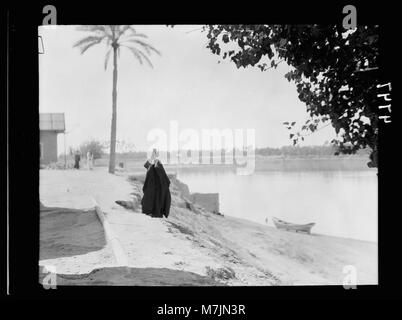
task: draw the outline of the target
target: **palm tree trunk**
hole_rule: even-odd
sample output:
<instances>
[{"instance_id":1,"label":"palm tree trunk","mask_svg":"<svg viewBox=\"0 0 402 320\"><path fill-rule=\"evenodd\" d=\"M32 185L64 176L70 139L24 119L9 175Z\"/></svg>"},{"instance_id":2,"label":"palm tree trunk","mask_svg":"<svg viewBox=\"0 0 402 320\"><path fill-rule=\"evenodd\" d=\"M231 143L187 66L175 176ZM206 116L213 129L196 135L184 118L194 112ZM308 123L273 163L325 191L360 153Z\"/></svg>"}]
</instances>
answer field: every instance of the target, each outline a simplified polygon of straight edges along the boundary
<instances>
[{"instance_id":1,"label":"palm tree trunk","mask_svg":"<svg viewBox=\"0 0 402 320\"><path fill-rule=\"evenodd\" d=\"M115 45L113 48L113 80L112 103L112 114L111 131L110 148L109 171L109 173L114 174L115 172L115 161L116 153L115 155L116 147L116 136L117 124L116 120L117 113L116 115L117 99L117 48Z\"/></svg>"}]
</instances>

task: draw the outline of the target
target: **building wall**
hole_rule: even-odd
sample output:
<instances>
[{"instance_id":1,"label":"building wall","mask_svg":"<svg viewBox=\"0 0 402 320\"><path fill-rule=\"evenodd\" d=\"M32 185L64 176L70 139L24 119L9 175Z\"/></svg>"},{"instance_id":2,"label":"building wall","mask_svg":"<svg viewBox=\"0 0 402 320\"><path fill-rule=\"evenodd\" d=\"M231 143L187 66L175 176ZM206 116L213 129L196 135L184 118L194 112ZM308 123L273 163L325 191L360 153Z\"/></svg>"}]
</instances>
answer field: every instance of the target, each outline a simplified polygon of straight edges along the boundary
<instances>
[{"instance_id":1,"label":"building wall","mask_svg":"<svg viewBox=\"0 0 402 320\"><path fill-rule=\"evenodd\" d=\"M42 150L42 152L40 160L40 164L48 164L52 162L57 162L57 133L54 131L40 131L40 146L39 146Z\"/></svg>"}]
</instances>

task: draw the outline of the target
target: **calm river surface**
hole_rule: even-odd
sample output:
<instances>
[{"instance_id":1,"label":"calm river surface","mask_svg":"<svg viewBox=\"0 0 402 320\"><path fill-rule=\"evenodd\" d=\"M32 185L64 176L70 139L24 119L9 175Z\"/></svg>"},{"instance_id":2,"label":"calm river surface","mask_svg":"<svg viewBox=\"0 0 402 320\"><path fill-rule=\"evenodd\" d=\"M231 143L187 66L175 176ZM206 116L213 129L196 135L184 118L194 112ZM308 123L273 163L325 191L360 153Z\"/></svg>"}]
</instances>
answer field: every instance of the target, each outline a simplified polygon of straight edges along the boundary
<instances>
[{"instance_id":1,"label":"calm river surface","mask_svg":"<svg viewBox=\"0 0 402 320\"><path fill-rule=\"evenodd\" d=\"M178 178L189 186L191 192L218 192L220 199L220 210L223 214L246 219L265 224L265 220L268 216L268 224L272 225L272 216L295 223L302 223L316 222L311 232L342 237L373 241L377 242L377 219L378 187L376 170L354 171L306 171L302 172L286 171L262 171L246 176L241 176L230 170L199 171L195 170L178 170Z\"/></svg>"}]
</instances>

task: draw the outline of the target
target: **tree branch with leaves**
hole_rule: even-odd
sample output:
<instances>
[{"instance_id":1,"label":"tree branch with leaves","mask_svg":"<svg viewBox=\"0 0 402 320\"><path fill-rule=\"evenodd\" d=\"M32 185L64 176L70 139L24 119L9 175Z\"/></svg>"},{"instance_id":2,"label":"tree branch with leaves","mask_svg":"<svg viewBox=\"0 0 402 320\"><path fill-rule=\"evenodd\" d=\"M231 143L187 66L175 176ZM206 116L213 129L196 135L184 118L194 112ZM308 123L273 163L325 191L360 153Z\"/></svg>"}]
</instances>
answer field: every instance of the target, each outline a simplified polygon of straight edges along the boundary
<instances>
[{"instance_id":1,"label":"tree branch with leaves","mask_svg":"<svg viewBox=\"0 0 402 320\"><path fill-rule=\"evenodd\" d=\"M208 42L207 47L213 53L233 62L237 68L256 67L263 71L275 68L284 60L292 69L285 75L286 79L295 83L299 99L305 103L309 117L299 130L295 130L295 122L285 122L284 125L291 131L289 135L295 145L305 136L330 123L338 136L331 143L337 147L336 153L353 154L363 148L371 148L369 167L377 167L378 123L378 116L376 112L376 86L379 82L378 77L379 68L378 63L378 26L359 26L351 31L346 31L339 25L326 26L316 25L207 25L201 30L207 34Z\"/></svg>"}]
</instances>

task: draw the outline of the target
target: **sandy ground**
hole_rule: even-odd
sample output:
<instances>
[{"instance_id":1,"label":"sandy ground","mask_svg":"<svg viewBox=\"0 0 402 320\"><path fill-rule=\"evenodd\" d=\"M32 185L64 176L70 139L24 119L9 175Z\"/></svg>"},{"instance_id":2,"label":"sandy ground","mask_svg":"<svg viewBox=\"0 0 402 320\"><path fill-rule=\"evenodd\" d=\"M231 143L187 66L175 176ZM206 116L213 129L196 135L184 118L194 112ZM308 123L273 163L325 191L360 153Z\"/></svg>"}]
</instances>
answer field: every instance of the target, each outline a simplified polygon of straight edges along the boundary
<instances>
[{"instance_id":1,"label":"sandy ground","mask_svg":"<svg viewBox=\"0 0 402 320\"><path fill-rule=\"evenodd\" d=\"M195 273L185 271L162 268L140 268L118 267L106 267L93 270L86 274L58 274L56 282L58 286L67 285L88 285L95 286L99 285L104 286L110 285L117 286L224 286L225 284L215 281L211 278L206 276L202 276ZM41 282L46 275L46 272L40 272L39 281Z\"/></svg>"},{"instance_id":2,"label":"sandy ground","mask_svg":"<svg viewBox=\"0 0 402 320\"><path fill-rule=\"evenodd\" d=\"M172 179L171 191L172 195L171 213L168 219L155 219L115 204L115 200L132 200L135 193L140 197L144 175L137 175L130 181L125 173L109 175L106 168L96 168L92 170L40 170L40 199L46 209L41 211L41 247L40 266L51 265L56 266L59 284L169 285L256 285L343 284L343 266L352 265L356 267L358 284L377 284L377 244L368 242L317 235L306 235L283 231L241 219L218 216L203 210L192 211L186 208L181 184ZM94 213L91 197L95 198L102 208L128 259L128 268L117 267L112 251L105 241L102 228Z\"/></svg>"},{"instance_id":3,"label":"sandy ground","mask_svg":"<svg viewBox=\"0 0 402 320\"><path fill-rule=\"evenodd\" d=\"M95 170L40 170L40 199L45 208L41 212L41 245L40 266L55 266L58 274L70 275L88 274L95 269L117 266L111 248L105 243L104 236L100 222L95 217L91 197L95 198L105 213L108 221L127 255L130 267L137 268L161 268L195 273L201 276L206 276L205 265L215 268L221 266L196 248L192 242L172 234L168 226L158 219L154 219L142 214L127 210L116 204L114 200L132 200L133 185L128 182L126 177L108 174L104 168L95 168ZM101 249L97 248L87 253L82 253L92 240L91 235L98 233L100 229L102 233L99 243L104 245ZM90 215L94 218L84 228L80 225L84 217ZM199 278L194 278L193 284L202 285L206 282ZM66 225L65 220L68 215L75 215L70 222ZM107 271L110 276L115 273L119 274L120 270L116 269ZM65 253L67 247L75 247L75 252ZM124 273L119 276L113 276L114 279L124 277ZM175 285L180 285L178 281L169 281ZM60 250L59 255L50 253ZM210 278L208 284L214 283ZM81 233L77 228L81 227ZM156 280L155 285L160 282Z\"/></svg>"},{"instance_id":4,"label":"sandy ground","mask_svg":"<svg viewBox=\"0 0 402 320\"><path fill-rule=\"evenodd\" d=\"M46 207L41 209L40 220L40 264L56 267L58 272L65 273L83 273L92 271L95 268L111 266L115 264L113 253L106 242L103 228L93 210L89 211L56 207Z\"/></svg>"}]
</instances>

